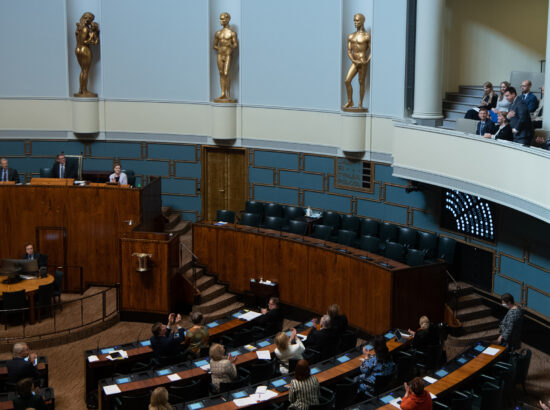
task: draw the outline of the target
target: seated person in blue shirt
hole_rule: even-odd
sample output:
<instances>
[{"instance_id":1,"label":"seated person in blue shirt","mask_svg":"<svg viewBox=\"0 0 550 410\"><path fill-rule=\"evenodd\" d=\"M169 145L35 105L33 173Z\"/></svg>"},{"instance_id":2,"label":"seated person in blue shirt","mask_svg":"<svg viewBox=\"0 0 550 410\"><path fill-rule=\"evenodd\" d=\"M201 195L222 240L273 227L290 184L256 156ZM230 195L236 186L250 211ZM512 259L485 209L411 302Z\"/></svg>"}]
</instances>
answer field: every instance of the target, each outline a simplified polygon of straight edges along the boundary
<instances>
[{"instance_id":1,"label":"seated person in blue shirt","mask_svg":"<svg viewBox=\"0 0 550 410\"><path fill-rule=\"evenodd\" d=\"M395 371L396 365L391 359L384 337L378 336L374 339L373 343L375 354L371 355L370 351L364 346L363 351L365 358L360 367L361 374L355 379L359 384L359 388L358 393L361 392L371 395L375 393L375 389L376 379L379 377L392 375Z\"/></svg>"},{"instance_id":2,"label":"seated person in blue shirt","mask_svg":"<svg viewBox=\"0 0 550 410\"><path fill-rule=\"evenodd\" d=\"M153 335L150 339L155 358L177 356L180 351L180 344L185 341L185 331L180 324L182 319L179 313L176 317L175 313L170 313L167 326L157 321L152 327L152 331ZM173 331L174 327L176 327L178 331Z\"/></svg>"},{"instance_id":3,"label":"seated person in blue shirt","mask_svg":"<svg viewBox=\"0 0 550 410\"><path fill-rule=\"evenodd\" d=\"M476 135L485 135L486 133L493 134L497 131L496 127L489 117L488 109L485 107L480 107L478 115L480 121L477 125L476 130Z\"/></svg>"}]
</instances>

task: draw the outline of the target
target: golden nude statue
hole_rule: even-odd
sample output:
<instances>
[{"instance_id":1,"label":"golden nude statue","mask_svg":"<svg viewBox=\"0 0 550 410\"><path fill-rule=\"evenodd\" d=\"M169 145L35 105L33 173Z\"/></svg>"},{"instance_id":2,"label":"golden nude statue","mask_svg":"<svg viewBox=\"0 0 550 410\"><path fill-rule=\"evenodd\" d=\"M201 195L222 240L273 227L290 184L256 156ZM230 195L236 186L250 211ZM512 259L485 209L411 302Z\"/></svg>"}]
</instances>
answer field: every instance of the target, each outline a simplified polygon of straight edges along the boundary
<instances>
[{"instance_id":1,"label":"golden nude statue","mask_svg":"<svg viewBox=\"0 0 550 410\"><path fill-rule=\"evenodd\" d=\"M237 34L229 28L230 14L226 12L220 13L220 23L223 27L215 33L213 48L218 52L217 62L220 78L221 96L213 100L216 102L236 102L236 100L230 98L230 79L229 72L231 65L231 57L233 50L238 47Z\"/></svg>"},{"instance_id":2,"label":"golden nude statue","mask_svg":"<svg viewBox=\"0 0 550 410\"><path fill-rule=\"evenodd\" d=\"M368 111L363 106L363 101L365 93L366 79L367 68L371 58L370 49L371 38L369 33L364 29L365 16L359 13L354 15L354 24L357 31L348 36L348 55L352 63L345 78L345 84L347 95L347 102L343 108L346 111ZM359 103L357 107L353 107L353 91L351 83L356 74L360 74L358 78L360 87L360 92Z\"/></svg>"},{"instance_id":3,"label":"golden nude statue","mask_svg":"<svg viewBox=\"0 0 550 410\"><path fill-rule=\"evenodd\" d=\"M75 52L81 71L79 79L79 92L74 94L75 97L97 97L97 94L88 91L87 87L89 72L92 60L92 53L90 47L92 45L97 45L99 42L99 27L97 23L93 21L95 17L91 12L85 12L81 17L79 22L76 23L76 28L75 33L77 42Z\"/></svg>"}]
</instances>

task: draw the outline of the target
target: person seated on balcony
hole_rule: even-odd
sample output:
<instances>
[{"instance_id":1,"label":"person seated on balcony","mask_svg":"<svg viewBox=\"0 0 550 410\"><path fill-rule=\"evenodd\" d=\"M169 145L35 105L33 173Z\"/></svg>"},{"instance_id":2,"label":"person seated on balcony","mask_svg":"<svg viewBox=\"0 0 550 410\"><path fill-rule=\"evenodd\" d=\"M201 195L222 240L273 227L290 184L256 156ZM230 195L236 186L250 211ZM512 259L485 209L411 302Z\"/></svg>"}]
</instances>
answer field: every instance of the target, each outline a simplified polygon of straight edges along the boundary
<instances>
[{"instance_id":1,"label":"person seated on balcony","mask_svg":"<svg viewBox=\"0 0 550 410\"><path fill-rule=\"evenodd\" d=\"M324 315L320 320L320 330L312 328L304 343L306 349L312 349L320 353L322 359L330 357L337 346L337 335L332 331L330 318L328 315Z\"/></svg>"},{"instance_id":2,"label":"person seated on balcony","mask_svg":"<svg viewBox=\"0 0 550 410\"><path fill-rule=\"evenodd\" d=\"M500 84L500 90L497 102L496 107L491 109L489 112L492 121L496 123L498 118L496 117L500 111L504 111L508 112L511 104L507 100L504 95L506 90L511 84L507 81L502 81Z\"/></svg>"},{"instance_id":3,"label":"person seated on balcony","mask_svg":"<svg viewBox=\"0 0 550 410\"><path fill-rule=\"evenodd\" d=\"M114 166L113 171L114 171L109 177L109 182L112 183L117 183L121 185L127 185L128 183L128 179L126 174L122 172L121 171L121 165L117 162Z\"/></svg>"},{"instance_id":4,"label":"person seated on balcony","mask_svg":"<svg viewBox=\"0 0 550 410\"><path fill-rule=\"evenodd\" d=\"M412 344L413 348L420 350L427 348L428 346L432 346L440 344L439 336L436 325L432 324L427 316L422 316L419 320L419 329L415 332L408 328L408 332L413 336Z\"/></svg>"},{"instance_id":5,"label":"person seated on balcony","mask_svg":"<svg viewBox=\"0 0 550 410\"><path fill-rule=\"evenodd\" d=\"M225 357L225 349L223 345L214 342L210 347L209 355L210 357L210 368L212 383L215 392L219 392L220 383L227 383L233 381L237 376L237 370L234 363L237 357L233 357L229 354Z\"/></svg>"},{"instance_id":6,"label":"person seated on balcony","mask_svg":"<svg viewBox=\"0 0 550 410\"><path fill-rule=\"evenodd\" d=\"M483 85L484 93L479 106L471 109L467 111L464 118L469 119L474 119L474 120L478 118L478 113L481 108L485 108L488 110L490 110L496 106L498 98L497 94L494 91L492 83L487 81Z\"/></svg>"},{"instance_id":7,"label":"person seated on balcony","mask_svg":"<svg viewBox=\"0 0 550 410\"><path fill-rule=\"evenodd\" d=\"M539 106L539 102L537 98L531 91L532 84L530 80L523 80L521 86L522 90L522 94L518 97L526 103L528 107L529 113L533 113Z\"/></svg>"},{"instance_id":8,"label":"person seated on balcony","mask_svg":"<svg viewBox=\"0 0 550 410\"><path fill-rule=\"evenodd\" d=\"M320 386L316 377L310 374L310 370L309 363L303 359L297 362L295 370L294 377L290 382L289 399L290 404L288 409L299 410L308 410L310 405L319 404L320 390Z\"/></svg>"},{"instance_id":9,"label":"person seated on balcony","mask_svg":"<svg viewBox=\"0 0 550 410\"><path fill-rule=\"evenodd\" d=\"M276 344L275 354L281 363L280 368L280 372L284 374L289 373L289 360L294 359L303 359L302 354L306 348L298 337L297 339L297 333L295 328L292 328L290 338L286 333L282 332L278 333L275 338L275 346Z\"/></svg>"},{"instance_id":10,"label":"person seated on balcony","mask_svg":"<svg viewBox=\"0 0 550 410\"><path fill-rule=\"evenodd\" d=\"M544 86L542 86L541 89L541 97L538 108L532 113L531 112L531 117L533 124L533 128L536 129L541 129L542 127L542 120L544 100Z\"/></svg>"},{"instance_id":11,"label":"person seated on balcony","mask_svg":"<svg viewBox=\"0 0 550 410\"><path fill-rule=\"evenodd\" d=\"M209 348L209 335L208 328L202 325L203 317L202 313L198 312L192 312L190 316L193 326L187 330L186 335L186 342L189 343L189 346L186 353L189 359L193 359L197 358L201 356L201 350Z\"/></svg>"},{"instance_id":12,"label":"person seated on balcony","mask_svg":"<svg viewBox=\"0 0 550 410\"><path fill-rule=\"evenodd\" d=\"M172 410L173 408L169 402L169 393L165 387L158 387L154 389L151 395L150 402L148 409L151 410Z\"/></svg>"},{"instance_id":13,"label":"person seated on balcony","mask_svg":"<svg viewBox=\"0 0 550 410\"><path fill-rule=\"evenodd\" d=\"M373 344L375 353L373 356L366 347L363 347L363 353L365 357L360 367L361 374L355 378L359 384L358 393L364 392L370 394L374 394L374 389L377 377L389 376L395 372L395 364L391 359L385 340L383 336L378 336L374 339Z\"/></svg>"},{"instance_id":14,"label":"person seated on balcony","mask_svg":"<svg viewBox=\"0 0 550 410\"><path fill-rule=\"evenodd\" d=\"M31 408L37 410L46 410L47 408L42 397L39 394L40 389L34 386L32 378L24 378L17 382L16 386L17 394L18 394L17 398L13 402L14 410L27 409Z\"/></svg>"},{"instance_id":15,"label":"person seated on balcony","mask_svg":"<svg viewBox=\"0 0 550 410\"><path fill-rule=\"evenodd\" d=\"M40 376L36 365L37 353L30 353L27 343L20 342L13 345L12 354L13 352L13 359L7 361L7 365L8 379L12 382L17 382L25 378L31 378L38 379Z\"/></svg>"},{"instance_id":16,"label":"person seated on balcony","mask_svg":"<svg viewBox=\"0 0 550 410\"><path fill-rule=\"evenodd\" d=\"M277 333L281 331L284 319L283 314L279 306L279 299L276 297L271 297L268 302L268 307L261 309L262 316L257 319L256 320L255 324L265 329L265 335L272 335Z\"/></svg>"},{"instance_id":17,"label":"person seated on balcony","mask_svg":"<svg viewBox=\"0 0 550 410\"><path fill-rule=\"evenodd\" d=\"M511 104L510 110L507 115L511 125L513 134L513 141L528 146L530 145L534 132L527 104L521 99L517 95L516 89L513 87L508 87L505 93L505 97Z\"/></svg>"},{"instance_id":18,"label":"person seated on balcony","mask_svg":"<svg viewBox=\"0 0 550 410\"><path fill-rule=\"evenodd\" d=\"M499 126L493 134L488 132L483 135L485 138L498 139L513 141L513 135L509 120L506 118L507 112L501 111L498 115L498 122Z\"/></svg>"},{"instance_id":19,"label":"person seated on balcony","mask_svg":"<svg viewBox=\"0 0 550 410\"><path fill-rule=\"evenodd\" d=\"M521 344L521 334L523 322L523 313L521 308L514 303L514 299L512 295L508 293L504 293L501 297L501 302L504 307L508 309L506 314L500 324L500 330L501 334L498 339L498 343L506 347L511 350L515 350L519 348Z\"/></svg>"},{"instance_id":20,"label":"person seated on balcony","mask_svg":"<svg viewBox=\"0 0 550 410\"><path fill-rule=\"evenodd\" d=\"M493 122L490 120L487 108L481 107L479 110L478 116L480 121L478 122L476 130L476 135L483 135L487 133L493 134L497 129Z\"/></svg>"},{"instance_id":21,"label":"person seated on balcony","mask_svg":"<svg viewBox=\"0 0 550 410\"><path fill-rule=\"evenodd\" d=\"M424 381L420 377L416 377L409 383L411 384L404 383L404 387L406 392L400 404L401 409L406 410L432 410L432 400L430 394L424 390Z\"/></svg>"},{"instance_id":22,"label":"person seated on balcony","mask_svg":"<svg viewBox=\"0 0 550 410\"><path fill-rule=\"evenodd\" d=\"M180 350L180 346L183 341L185 341L185 331L180 324L182 319L179 313L176 317L175 313L170 313L168 317L168 323L167 325L157 322L152 325L152 331L153 335L150 339L155 358L158 359L162 357L173 357L177 356ZM174 327L178 330L173 331Z\"/></svg>"}]
</instances>

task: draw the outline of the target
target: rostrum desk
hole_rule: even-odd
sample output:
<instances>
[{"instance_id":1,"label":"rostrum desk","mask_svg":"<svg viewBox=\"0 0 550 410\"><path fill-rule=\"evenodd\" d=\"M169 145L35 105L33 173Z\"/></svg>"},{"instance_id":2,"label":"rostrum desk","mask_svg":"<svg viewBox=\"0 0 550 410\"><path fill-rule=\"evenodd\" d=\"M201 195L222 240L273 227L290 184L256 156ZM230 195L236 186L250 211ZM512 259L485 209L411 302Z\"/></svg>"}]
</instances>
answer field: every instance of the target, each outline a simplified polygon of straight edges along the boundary
<instances>
[{"instance_id":1,"label":"rostrum desk","mask_svg":"<svg viewBox=\"0 0 550 410\"><path fill-rule=\"evenodd\" d=\"M231 291L244 292L248 289L251 278L271 280L279 284L280 298L283 303L321 314L325 313L329 304L338 303L352 325L372 334L379 334L388 329L415 327L421 315L427 315L434 322L442 321L446 286L445 265L441 263L413 267L354 248L288 233L239 225L217 225L213 223L203 222L193 224L193 251L198 257L198 262L207 266L208 271L218 275L219 280L228 283Z\"/></svg>"}]
</instances>

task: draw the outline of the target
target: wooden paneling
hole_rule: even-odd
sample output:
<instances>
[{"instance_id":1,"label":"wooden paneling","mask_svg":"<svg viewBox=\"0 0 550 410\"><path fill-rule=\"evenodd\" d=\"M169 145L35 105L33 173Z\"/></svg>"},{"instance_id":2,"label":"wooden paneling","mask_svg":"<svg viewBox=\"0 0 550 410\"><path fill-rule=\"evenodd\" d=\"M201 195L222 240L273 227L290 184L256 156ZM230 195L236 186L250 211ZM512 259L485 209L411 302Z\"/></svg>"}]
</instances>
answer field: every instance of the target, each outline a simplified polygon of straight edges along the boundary
<instances>
[{"instance_id":1,"label":"wooden paneling","mask_svg":"<svg viewBox=\"0 0 550 410\"><path fill-rule=\"evenodd\" d=\"M443 300L438 297L418 297L418 295L440 295L444 287L444 264L438 264L413 268L354 248L318 246L319 241L290 234L281 235L275 231L239 226L216 226L206 223L193 225L194 251L198 256L200 263L205 265L223 281L228 282L232 291L241 292L248 290L250 278L271 280L279 283L280 297L283 302L321 314L325 313L328 305L337 302L348 316L350 323L372 334L377 334L395 326L408 327L415 326L420 315L431 314L436 321L443 312ZM378 264L379 261L390 262L395 268L389 269ZM365 261L358 256L365 255L372 257L374 261ZM342 248L346 249L349 253L338 252ZM420 287L423 293L416 292Z\"/></svg>"},{"instance_id":2,"label":"wooden paneling","mask_svg":"<svg viewBox=\"0 0 550 410\"><path fill-rule=\"evenodd\" d=\"M140 189L108 188L77 186L31 186L0 186L0 232L0 258L19 257L24 253L24 243L35 241L37 226L64 228L66 235L66 264L70 266L82 266L84 270L84 283L92 283L112 285L120 282L120 236L134 228L124 220L140 221ZM78 278L70 278L70 283L78 283Z\"/></svg>"}]
</instances>

